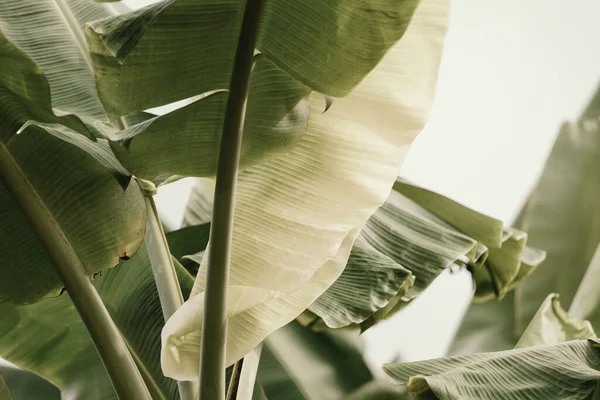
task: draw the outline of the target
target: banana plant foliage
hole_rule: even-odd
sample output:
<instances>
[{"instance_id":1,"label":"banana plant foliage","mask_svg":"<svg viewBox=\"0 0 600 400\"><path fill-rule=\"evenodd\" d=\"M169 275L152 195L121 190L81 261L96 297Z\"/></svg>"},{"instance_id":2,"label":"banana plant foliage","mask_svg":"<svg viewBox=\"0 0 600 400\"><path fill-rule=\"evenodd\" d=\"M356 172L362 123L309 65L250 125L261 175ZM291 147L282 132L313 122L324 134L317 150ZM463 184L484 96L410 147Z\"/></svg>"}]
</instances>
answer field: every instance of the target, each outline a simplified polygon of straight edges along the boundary
<instances>
[{"instance_id":1,"label":"banana plant foliage","mask_svg":"<svg viewBox=\"0 0 600 400\"><path fill-rule=\"evenodd\" d=\"M276 330L294 319L328 288L342 272L356 236L369 217L384 201L396 177L406 150L422 126L431 104L447 21L447 3L443 1L421 1L404 36L386 55L378 66L346 98L336 100L325 114L313 112L305 135L291 151L257 166L247 168L239 175L236 203L229 292L227 364L236 361ZM206 264L204 256L190 299L168 321L163 332L162 368L167 376L187 380L195 378L198 373L198 363ZM319 96L312 96L312 108L322 109L324 100Z\"/></svg>"},{"instance_id":2,"label":"banana plant foliage","mask_svg":"<svg viewBox=\"0 0 600 400\"><path fill-rule=\"evenodd\" d=\"M306 329L296 322L292 322L276 332L265 341L258 372L258 378L268 398L294 400L323 399L352 399L356 400L369 399L408 399L402 390L382 379L375 378L363 359L361 345L357 330L317 332Z\"/></svg>"},{"instance_id":3,"label":"banana plant foliage","mask_svg":"<svg viewBox=\"0 0 600 400\"><path fill-rule=\"evenodd\" d=\"M477 351L492 351L512 348L544 299L551 293L558 293L565 308L570 309L576 292L589 293L585 297L580 294L580 300L589 299L589 304L578 302L580 310L576 312L577 317L593 319L595 297L589 287L595 284L592 278L592 259L600 242L600 206L596 200L600 194L600 131L598 122L600 93L598 91L578 121L563 124L540 178L519 216L520 227L528 232L530 244L547 250L547 258L542 268L532 272L530 277L500 302L474 303L469 307L450 350L451 354L464 354Z\"/></svg>"},{"instance_id":4,"label":"banana plant foliage","mask_svg":"<svg viewBox=\"0 0 600 400\"><path fill-rule=\"evenodd\" d=\"M593 399L600 395L597 378L600 367L600 344L589 321L581 320L566 312L561 306L557 294L550 294L543 303L525 330L514 350L458 356L410 363L395 363L384 366L384 370L393 378L406 385L407 390L417 398L446 400L453 399L495 399L499 398L554 399Z\"/></svg>"},{"instance_id":5,"label":"banana plant foliage","mask_svg":"<svg viewBox=\"0 0 600 400\"><path fill-rule=\"evenodd\" d=\"M127 173L116 160L105 140L95 138L75 115L58 117L52 110L49 86L45 76L38 66L0 33L0 56L5 66L0 74L0 176L21 182L36 194L33 199L56 224L87 270L91 274L116 266L121 258L132 257L142 241L145 223L145 214L142 195L135 182L128 183ZM27 304L60 293L62 285L45 251L6 186L0 187L0 256L2 278L0 282L0 303Z\"/></svg>"},{"instance_id":6,"label":"banana plant foliage","mask_svg":"<svg viewBox=\"0 0 600 400\"><path fill-rule=\"evenodd\" d=\"M59 389L64 400L89 399L117 399L115 393L93 344L68 295L64 295L57 299L47 299L32 305L24 306L0 305L0 356L18 366L41 376ZM131 260L125 261L118 267L104 272L95 278L95 285L113 319L121 332L140 369L153 397L157 399L178 399L176 382L163 376L160 366L160 336L164 320L147 252L144 245ZM188 231L167 233L169 242L175 249L196 236L196 231ZM176 262L179 281L186 298L193 285L193 277ZM18 393L31 382L23 377L8 382L13 393ZM52 392L45 388L44 399L49 397Z\"/></svg>"}]
</instances>

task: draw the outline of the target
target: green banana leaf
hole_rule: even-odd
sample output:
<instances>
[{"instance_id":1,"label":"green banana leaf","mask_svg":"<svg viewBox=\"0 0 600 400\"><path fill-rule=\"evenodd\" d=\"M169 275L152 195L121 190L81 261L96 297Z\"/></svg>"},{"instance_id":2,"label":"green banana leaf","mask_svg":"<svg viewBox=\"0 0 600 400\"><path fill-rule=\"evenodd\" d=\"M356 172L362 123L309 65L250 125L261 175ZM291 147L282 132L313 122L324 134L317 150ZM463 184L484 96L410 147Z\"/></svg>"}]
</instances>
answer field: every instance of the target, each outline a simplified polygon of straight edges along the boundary
<instances>
[{"instance_id":1,"label":"green banana leaf","mask_svg":"<svg viewBox=\"0 0 600 400\"><path fill-rule=\"evenodd\" d=\"M141 178L158 182L173 175L186 176L215 176L227 97L226 91L218 91L162 116L152 118L119 132L109 135L112 149L117 157L132 173ZM287 75L262 56L258 56L251 78L244 130L240 167L245 168L290 150L306 132L310 108L307 99L310 89Z\"/></svg>"},{"instance_id":2,"label":"green banana leaf","mask_svg":"<svg viewBox=\"0 0 600 400\"><path fill-rule=\"evenodd\" d=\"M28 186L36 193L36 201L47 210L48 216L59 229L67 242L75 251L90 275L117 265L121 259L133 256L142 242L146 216L143 196L136 183L131 181L108 148L106 141L96 140L75 116L56 117L50 105L50 87L38 66L0 33L0 57L8 68L3 68L0 77L0 175L3 180L10 176ZM45 297L59 295L62 285L45 251L7 188L3 184L0 188L0 274L0 303L24 304L36 302Z\"/></svg>"},{"instance_id":3,"label":"green banana leaf","mask_svg":"<svg viewBox=\"0 0 600 400\"><path fill-rule=\"evenodd\" d=\"M465 354L473 352L502 350L514 347L529 322L548 294L555 293L560 295L561 302L568 310L580 285L587 287L587 293L594 284L594 277L589 284L582 279L600 242L600 203L596 200L600 194L600 129L595 121L600 112L598 105L600 90L594 97L578 122L563 124L538 183L519 215L520 227L529 233L528 244L547 250L547 258L542 269L527 272L530 278L516 277L524 282L499 303L471 304L458 331L450 350L450 354ZM579 303L580 309L574 315L580 318L594 320L591 299L588 306L582 296Z\"/></svg>"},{"instance_id":4,"label":"green banana leaf","mask_svg":"<svg viewBox=\"0 0 600 400\"><path fill-rule=\"evenodd\" d=\"M383 367L390 376L407 385L408 390L419 398L454 399L494 399L498 398L557 399L592 399L590 392L597 396L598 387L593 383L581 379L585 373L597 376L600 369L600 346L590 322L575 318L562 309L557 294L552 294L547 297L524 332L516 346L518 350L489 353L483 353L410 363L394 363ZM576 344L588 344L584 339L589 339L593 351L581 350Z\"/></svg>"},{"instance_id":5,"label":"green banana leaf","mask_svg":"<svg viewBox=\"0 0 600 400\"><path fill-rule=\"evenodd\" d=\"M101 99L109 114L117 116L173 102L214 90L228 88L245 1L236 0L208 0L201 3L188 0L165 0L133 12L91 23L86 30ZM382 58L389 48L401 38L406 30L418 1L414 0L386 0L367 4L342 1L307 0L300 2L286 0L282 1L266 1L262 15L261 28L257 48L280 69L308 87L328 95L341 96L348 94Z\"/></svg>"},{"instance_id":6,"label":"green banana leaf","mask_svg":"<svg viewBox=\"0 0 600 400\"><path fill-rule=\"evenodd\" d=\"M39 375L60 389L63 400L77 400L116 399L112 386L90 338L67 294L55 299L47 299L33 305L21 306L0 305L0 356L16 365ZM163 376L160 365L161 329L165 325L148 255L144 245L135 256L118 267L104 272L96 277L95 285L111 316L121 332L151 392L153 399L177 399L178 395L176 382ZM176 262L176 268L184 296L188 297L194 279ZM167 233L167 238L175 247L182 238L179 232ZM27 384L27 380L15 380L15 385ZM21 388L17 386L10 389L17 393ZM195 234L188 231L189 236Z\"/></svg>"},{"instance_id":7,"label":"green banana leaf","mask_svg":"<svg viewBox=\"0 0 600 400\"><path fill-rule=\"evenodd\" d=\"M63 111L77 114L82 117L104 120L106 115L98 97L94 77L89 65L90 58L85 40L83 29L86 22L116 15L119 10L111 6L101 5L85 0L1 0L0 5L0 28L8 39L38 64L49 80L53 106Z\"/></svg>"},{"instance_id":8,"label":"green banana leaf","mask_svg":"<svg viewBox=\"0 0 600 400\"><path fill-rule=\"evenodd\" d=\"M325 399L346 399L351 400L374 399L384 400L389 399L404 399L403 392L385 381L374 378L362 356L361 341L356 330L317 332L306 329L296 322L292 322L271 335L264 343L261 359L259 365L258 378L267 397L271 399L302 400Z\"/></svg>"},{"instance_id":9,"label":"green banana leaf","mask_svg":"<svg viewBox=\"0 0 600 400\"><path fill-rule=\"evenodd\" d=\"M302 321L316 329L326 327L337 328L359 323L364 330L400 310L426 288L444 270L454 264L467 265L471 271L477 288L476 295L481 299L493 296L500 297L509 290L509 284L514 285L521 266L526 260L523 277L540 264L545 254L538 250L525 247L527 236L524 232L502 227L502 222L478 213L436 193L399 179L386 203L372 216L359 235L345 270L335 283L308 308L315 315L305 315ZM372 272L384 265L389 272L399 268L406 268L414 277L414 286L408 288L410 279L390 280L384 283L369 280L378 277ZM483 244L475 240L474 235L492 244L497 237L501 247L489 249ZM447 215L452 222L460 221L460 229L443 220ZM502 277L511 276L498 285ZM370 258L365 258L360 252L368 254ZM320 317L324 322L316 320L315 316ZM415 196L413 192L420 192L420 196ZM461 217L457 220L452 219L457 215ZM404 196L405 190L411 198ZM368 244L366 252L364 242Z\"/></svg>"},{"instance_id":10,"label":"green banana leaf","mask_svg":"<svg viewBox=\"0 0 600 400\"><path fill-rule=\"evenodd\" d=\"M551 294L546 299L524 332L515 348L529 347L539 345L547 345L556 344L572 340L588 339L597 337L595 332L589 321L577 319L570 315L562 308L557 294Z\"/></svg>"},{"instance_id":11,"label":"green banana leaf","mask_svg":"<svg viewBox=\"0 0 600 400\"><path fill-rule=\"evenodd\" d=\"M60 391L54 386L39 376L32 373L10 365L2 365L0 368L0 374L4 377L7 387L13 396L14 400L34 400L38 399L53 400L60 400Z\"/></svg>"},{"instance_id":12,"label":"green banana leaf","mask_svg":"<svg viewBox=\"0 0 600 400\"><path fill-rule=\"evenodd\" d=\"M560 400L579 400L596 399L599 394L598 375L600 368L600 342L596 338L586 340L576 340L549 346L538 346L492 353L483 353L408 363L387 364L383 367L387 374L399 382L407 385L408 391L419 399L466 400L529 399Z\"/></svg>"},{"instance_id":13,"label":"green banana leaf","mask_svg":"<svg viewBox=\"0 0 600 400\"><path fill-rule=\"evenodd\" d=\"M13 400L13 398L3 377L1 373L0 375L0 400Z\"/></svg>"},{"instance_id":14,"label":"green banana leaf","mask_svg":"<svg viewBox=\"0 0 600 400\"><path fill-rule=\"evenodd\" d=\"M477 253L481 255L476 262L472 261L467 265L472 273L475 288L474 299L481 302L494 298L501 299L520 282L532 273L545 259L545 252L534 248L526 247L528 236L525 232L509 227L504 227L502 221L474 211L439 194L413 184L400 178L394 185L394 189L411 199L424 208L442 219L466 235L478 241L478 248Z\"/></svg>"}]
</instances>

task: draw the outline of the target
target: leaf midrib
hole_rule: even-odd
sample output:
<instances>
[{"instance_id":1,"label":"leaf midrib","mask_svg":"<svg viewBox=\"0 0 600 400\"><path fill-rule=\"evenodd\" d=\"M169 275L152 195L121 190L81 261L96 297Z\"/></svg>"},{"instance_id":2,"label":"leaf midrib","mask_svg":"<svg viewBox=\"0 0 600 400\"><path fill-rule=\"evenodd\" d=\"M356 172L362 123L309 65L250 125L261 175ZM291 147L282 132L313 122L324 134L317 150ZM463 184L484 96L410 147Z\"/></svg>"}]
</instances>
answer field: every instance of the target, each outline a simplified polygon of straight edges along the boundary
<instances>
[{"instance_id":1,"label":"leaf midrib","mask_svg":"<svg viewBox=\"0 0 600 400\"><path fill-rule=\"evenodd\" d=\"M66 4L65 0L52 0L52 2L56 7L60 16L65 20L66 24L74 39L89 69L92 70L92 63L91 56L87 50L87 43L85 39L84 33L79 29L79 25L76 18L71 11L69 6Z\"/></svg>"}]
</instances>

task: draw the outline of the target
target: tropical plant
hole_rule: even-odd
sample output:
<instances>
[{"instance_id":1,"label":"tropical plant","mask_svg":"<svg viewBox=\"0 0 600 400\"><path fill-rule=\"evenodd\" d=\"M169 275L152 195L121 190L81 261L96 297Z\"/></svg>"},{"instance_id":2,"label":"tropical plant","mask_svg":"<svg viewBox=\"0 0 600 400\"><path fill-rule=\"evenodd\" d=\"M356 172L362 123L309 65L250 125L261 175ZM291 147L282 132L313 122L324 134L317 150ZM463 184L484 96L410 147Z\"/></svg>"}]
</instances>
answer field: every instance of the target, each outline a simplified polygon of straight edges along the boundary
<instances>
[{"instance_id":1,"label":"tropical plant","mask_svg":"<svg viewBox=\"0 0 600 400\"><path fill-rule=\"evenodd\" d=\"M563 124L539 181L530 195L515 223L529 232L529 242L548 250L544 267L532 272L530 277L499 301L481 303L474 301L468 309L450 350L451 357L420 362L388 365L384 368L390 376L407 385L409 391L421 398L450 399L594 399L599 397L598 372L600 368L600 345L595 331L600 331L598 281L600 274L600 208L596 200L600 186L600 90L598 90L578 120ZM562 310L558 297L568 311Z\"/></svg>"},{"instance_id":2,"label":"tropical plant","mask_svg":"<svg viewBox=\"0 0 600 400\"><path fill-rule=\"evenodd\" d=\"M134 11L117 2L82 0L0 0L0 274L0 356L20 368L1 367L0 398L88 399L216 399L313 398L388 398L408 395L371 371L363 359L356 335L403 309L445 269L456 265L472 272L478 300L507 299L544 259L545 252L527 246L528 235L397 176L405 154L424 124L432 103L448 17L448 0L357 1L333 0L164 0ZM184 228L166 233L153 200L156 188L184 177L205 177L188 203ZM579 341L542 351L541 357L562 350L564 364L589 366L574 377L565 366L572 393L589 393L597 341ZM567 316L551 296L521 343L535 342L547 319L564 328L552 336L562 340L596 336L587 324ZM455 360L457 377L451 378L459 393L471 392L462 371L474 363L494 364L493 359ZM417 393L435 385L417 378L408 389ZM404 367L392 366L387 371L401 380L406 374ZM170 111L159 115L148 110L170 104ZM313 388L307 379L319 379L321 384ZM582 286L586 300L593 286Z\"/></svg>"},{"instance_id":3,"label":"tropical plant","mask_svg":"<svg viewBox=\"0 0 600 400\"><path fill-rule=\"evenodd\" d=\"M0 218L2 273L0 291L3 313L2 357L47 379L60 389L63 397L106 398L115 395L126 399L176 398L175 385L167 376L179 378L178 391L183 399L195 398L198 373L202 398L224 398L225 365L237 361L270 334L302 313L341 273L355 238L368 217L384 202L410 143L421 129L431 105L447 20L447 1L386 1L377 3L261 1L165 0L132 12L120 4L96 4L88 0L0 1L0 53L4 66L0 75L0 166L2 209ZM182 306L191 277L172 258L152 197L155 187L185 176L216 176L215 201L208 251L188 302ZM187 104L159 117L143 111L187 98ZM159 366L158 335L164 320L169 320L163 332L162 372ZM232 226L237 181L236 226ZM328 112L320 114L324 97Z\"/></svg>"}]
</instances>

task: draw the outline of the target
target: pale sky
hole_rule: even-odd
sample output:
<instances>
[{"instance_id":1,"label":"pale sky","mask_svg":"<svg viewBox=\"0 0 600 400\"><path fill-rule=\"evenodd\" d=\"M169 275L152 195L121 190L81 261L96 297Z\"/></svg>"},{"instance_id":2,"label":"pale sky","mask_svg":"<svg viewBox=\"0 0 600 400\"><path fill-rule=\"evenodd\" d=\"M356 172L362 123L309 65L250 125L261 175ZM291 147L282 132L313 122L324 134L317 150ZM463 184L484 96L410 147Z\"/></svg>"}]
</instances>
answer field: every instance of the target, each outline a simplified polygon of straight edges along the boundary
<instances>
[{"instance_id":1,"label":"pale sky","mask_svg":"<svg viewBox=\"0 0 600 400\"><path fill-rule=\"evenodd\" d=\"M419 184L435 190L478 210L509 223L535 180L551 147L561 121L576 117L600 80L600 25L596 22L600 11L600 0L505 0L500 2L485 0L453 0L451 23L442 64L436 100L429 123L414 145L401 173ZM445 274L411 305L393 318L371 329L364 335L368 359L375 365L388 361L399 351L406 361L443 356L470 296L470 277L467 273L453 275ZM178 224L189 190L185 180L160 191L158 199L159 207L170 224ZM132 0L124 3L149 4L150 0Z\"/></svg>"}]
</instances>

